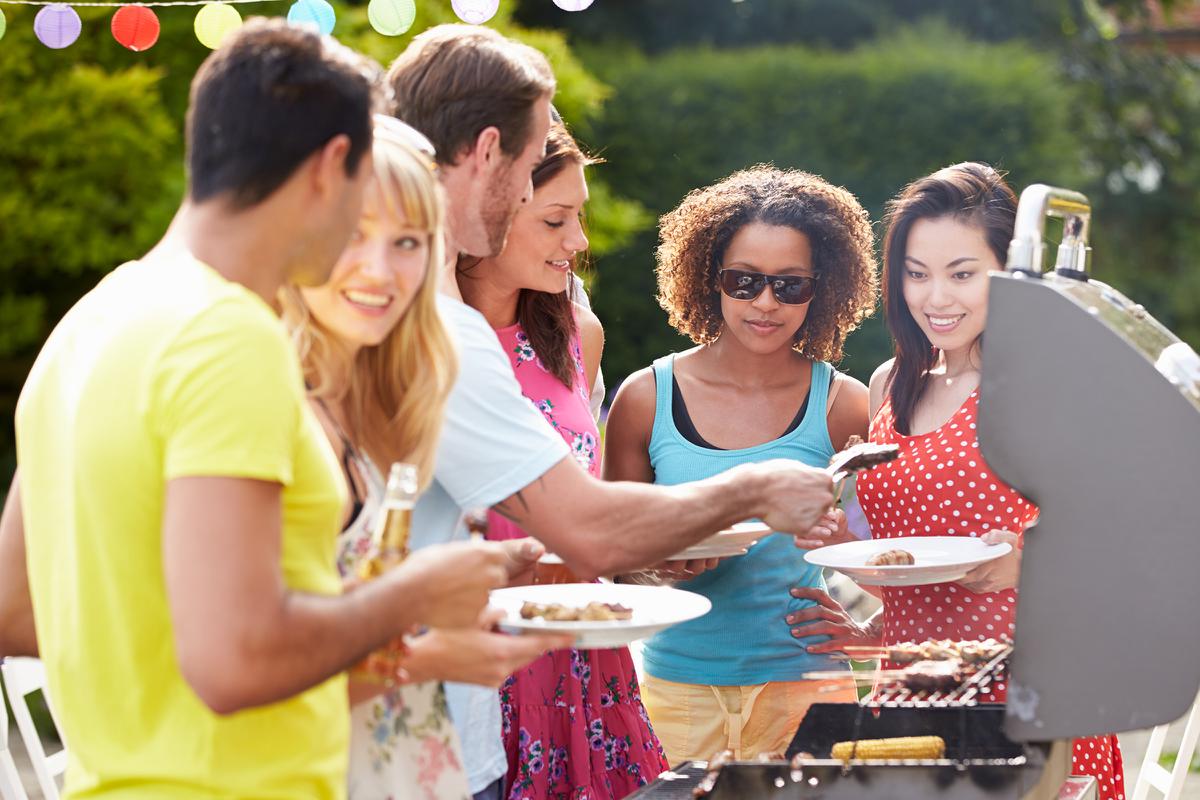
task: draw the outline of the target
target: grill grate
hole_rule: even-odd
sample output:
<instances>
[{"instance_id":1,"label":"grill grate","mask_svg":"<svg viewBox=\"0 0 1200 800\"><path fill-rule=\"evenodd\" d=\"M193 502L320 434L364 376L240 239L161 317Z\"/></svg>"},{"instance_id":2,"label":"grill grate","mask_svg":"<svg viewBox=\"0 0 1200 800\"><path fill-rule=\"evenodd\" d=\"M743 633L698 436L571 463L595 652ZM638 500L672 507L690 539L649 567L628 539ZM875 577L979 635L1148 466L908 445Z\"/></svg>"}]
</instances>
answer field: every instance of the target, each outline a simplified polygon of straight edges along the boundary
<instances>
[{"instance_id":1,"label":"grill grate","mask_svg":"<svg viewBox=\"0 0 1200 800\"><path fill-rule=\"evenodd\" d=\"M1008 660L1013 648L1009 646L952 689L924 691L915 691L900 684L884 685L862 699L861 704L868 707L905 708L940 708L978 705L980 695L987 693L995 683L1006 678Z\"/></svg>"}]
</instances>

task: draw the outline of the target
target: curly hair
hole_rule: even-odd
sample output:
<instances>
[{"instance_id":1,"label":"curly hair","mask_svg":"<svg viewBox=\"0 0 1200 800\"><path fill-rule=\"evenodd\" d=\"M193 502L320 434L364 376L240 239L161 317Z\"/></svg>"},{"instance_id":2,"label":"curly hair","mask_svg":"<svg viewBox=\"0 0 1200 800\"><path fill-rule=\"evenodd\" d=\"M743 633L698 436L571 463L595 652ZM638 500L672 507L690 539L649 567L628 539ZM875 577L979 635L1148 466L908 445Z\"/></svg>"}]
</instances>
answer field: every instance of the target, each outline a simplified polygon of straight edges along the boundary
<instances>
[{"instance_id":1,"label":"curly hair","mask_svg":"<svg viewBox=\"0 0 1200 800\"><path fill-rule=\"evenodd\" d=\"M690 192L677 208L660 218L657 254L658 303L668 314L670 325L699 344L716 340L724 325L716 276L731 240L740 229L755 222L790 228L807 235L813 252L813 268L819 280L805 320L795 338L794 349L812 360L837 362L842 356L845 337L875 311L878 283L873 230L867 213L851 193L810 173L762 164L736 172L716 184Z\"/></svg>"}]
</instances>

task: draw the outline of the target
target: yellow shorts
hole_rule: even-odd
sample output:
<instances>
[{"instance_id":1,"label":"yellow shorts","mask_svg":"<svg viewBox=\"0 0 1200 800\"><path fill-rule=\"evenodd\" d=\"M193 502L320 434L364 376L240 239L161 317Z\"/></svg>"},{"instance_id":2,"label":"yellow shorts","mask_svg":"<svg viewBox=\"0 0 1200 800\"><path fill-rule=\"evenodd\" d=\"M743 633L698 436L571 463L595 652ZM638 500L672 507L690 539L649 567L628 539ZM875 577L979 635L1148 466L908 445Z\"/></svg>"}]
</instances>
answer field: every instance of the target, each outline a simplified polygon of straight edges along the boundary
<instances>
[{"instance_id":1,"label":"yellow shorts","mask_svg":"<svg viewBox=\"0 0 1200 800\"><path fill-rule=\"evenodd\" d=\"M762 753L785 751L808 708L814 703L857 702L853 680L777 682L748 686L714 686L676 683L644 675L642 699L672 767L686 760L707 760L723 750L731 750L738 759L751 759Z\"/></svg>"}]
</instances>

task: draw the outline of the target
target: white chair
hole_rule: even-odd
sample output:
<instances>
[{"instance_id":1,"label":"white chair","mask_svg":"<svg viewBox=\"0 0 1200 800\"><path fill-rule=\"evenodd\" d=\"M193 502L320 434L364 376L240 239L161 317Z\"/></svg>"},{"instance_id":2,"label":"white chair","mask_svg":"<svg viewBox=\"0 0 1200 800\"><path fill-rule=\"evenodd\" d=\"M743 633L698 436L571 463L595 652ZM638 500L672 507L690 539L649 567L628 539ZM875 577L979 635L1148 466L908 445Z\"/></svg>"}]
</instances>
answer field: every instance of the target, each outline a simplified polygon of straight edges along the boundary
<instances>
[{"instance_id":1,"label":"white chair","mask_svg":"<svg viewBox=\"0 0 1200 800\"><path fill-rule=\"evenodd\" d=\"M1170 724L1160 725L1153 729L1132 796L1132 800L1146 800L1149 790L1153 788L1162 793L1165 800L1180 800L1200 734L1200 696L1198 696L1187 717L1174 768L1169 772L1158 762Z\"/></svg>"},{"instance_id":2,"label":"white chair","mask_svg":"<svg viewBox=\"0 0 1200 800\"><path fill-rule=\"evenodd\" d=\"M7 703L0 691L0 800L28 800L9 749L9 737L7 717Z\"/></svg>"},{"instance_id":3,"label":"white chair","mask_svg":"<svg viewBox=\"0 0 1200 800\"><path fill-rule=\"evenodd\" d=\"M40 788L46 800L59 800L59 791L56 778L62 775L66 767L67 753L65 747L52 755L47 756L29 710L27 697L41 689L49 707L51 703L46 688L46 677L44 667L40 660L31 658L5 658L1 667L9 700L17 726L30 759Z\"/></svg>"}]
</instances>

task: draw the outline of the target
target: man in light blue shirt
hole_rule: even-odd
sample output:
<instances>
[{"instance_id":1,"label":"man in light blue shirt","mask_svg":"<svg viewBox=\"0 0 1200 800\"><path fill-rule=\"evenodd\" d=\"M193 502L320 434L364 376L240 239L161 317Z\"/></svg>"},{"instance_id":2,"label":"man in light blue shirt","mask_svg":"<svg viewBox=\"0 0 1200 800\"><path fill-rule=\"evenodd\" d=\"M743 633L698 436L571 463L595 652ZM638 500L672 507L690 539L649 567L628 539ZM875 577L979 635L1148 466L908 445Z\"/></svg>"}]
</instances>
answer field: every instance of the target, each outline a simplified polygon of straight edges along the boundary
<instances>
[{"instance_id":1,"label":"man in light blue shirt","mask_svg":"<svg viewBox=\"0 0 1200 800\"><path fill-rule=\"evenodd\" d=\"M732 523L757 516L781 532L806 533L833 501L832 482L826 473L789 460L745 465L702 482L666 487L643 483L607 483L594 479L569 456L566 444L522 394L506 355L483 317L460 302L453 256L443 276L441 310L460 349L459 377L448 402L434 481L414 510L413 545L419 547L467 536L460 523L464 509L489 507L513 520L555 552L580 579L648 568ZM447 193L447 252L484 257L501 252L517 208L532 197L532 171L543 156L555 83L544 55L482 26L444 25L419 34L388 70L394 114L429 137L435 146L440 180ZM477 800L499 799L507 763L501 738L499 698L495 690L507 667L528 661L517 639L479 630L454 636L453 646L438 632L414 642L409 671L481 685L447 684L451 715L461 738L471 789ZM516 556L535 561L542 549L532 546Z\"/></svg>"}]
</instances>

